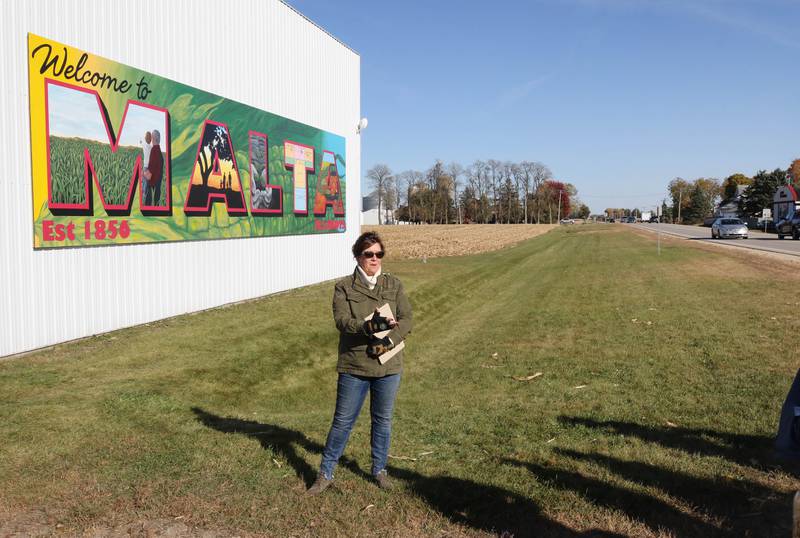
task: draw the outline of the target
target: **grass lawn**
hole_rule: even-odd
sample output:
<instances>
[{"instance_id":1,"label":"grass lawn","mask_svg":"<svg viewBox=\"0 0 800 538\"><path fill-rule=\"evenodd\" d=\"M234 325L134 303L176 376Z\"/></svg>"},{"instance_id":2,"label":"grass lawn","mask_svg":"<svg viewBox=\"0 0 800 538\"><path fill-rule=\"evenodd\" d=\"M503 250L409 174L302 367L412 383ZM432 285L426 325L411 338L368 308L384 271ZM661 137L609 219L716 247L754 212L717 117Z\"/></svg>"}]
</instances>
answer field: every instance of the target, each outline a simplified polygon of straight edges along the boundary
<instances>
[{"instance_id":1,"label":"grass lawn","mask_svg":"<svg viewBox=\"0 0 800 538\"><path fill-rule=\"evenodd\" d=\"M771 449L781 405L797 368L800 299L797 276L740 253L695 248L669 239L658 257L653 239L616 225L565 227L504 250L473 256L418 261L385 259L385 269L402 278L414 307L415 329L407 341L405 370L396 408L390 472L399 486L394 493L382 492L366 479L370 464L368 411L365 407L336 476L337 487L314 499L303 495L315 475L335 401L336 332L330 314L331 282L251 302L117 332L0 363L0 522L30 519L47 528L73 534L146 520L175 521L225 534L283 536L467 536L504 533L516 536L777 536L791 533L791 495L800 485L789 468L773 459Z\"/></svg>"}]
</instances>

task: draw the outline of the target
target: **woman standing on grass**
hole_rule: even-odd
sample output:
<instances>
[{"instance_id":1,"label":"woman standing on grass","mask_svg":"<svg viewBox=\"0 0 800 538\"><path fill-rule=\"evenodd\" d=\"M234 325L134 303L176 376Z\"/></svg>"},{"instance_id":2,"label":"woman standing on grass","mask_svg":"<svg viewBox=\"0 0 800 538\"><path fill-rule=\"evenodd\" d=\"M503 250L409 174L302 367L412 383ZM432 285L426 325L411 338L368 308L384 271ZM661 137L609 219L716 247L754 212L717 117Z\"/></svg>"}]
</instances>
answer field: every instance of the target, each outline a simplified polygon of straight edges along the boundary
<instances>
[{"instance_id":1,"label":"woman standing on grass","mask_svg":"<svg viewBox=\"0 0 800 538\"><path fill-rule=\"evenodd\" d=\"M353 274L335 283L333 302L333 315L336 326L340 333L338 351L338 379L336 409L323 453L318 477L307 493L314 495L324 491L332 482L334 469L344 450L367 393L370 394L372 473L379 488L390 489L390 483L385 469L389 451L393 408L402 370L402 349L382 364L379 357L401 343L412 328L412 310L400 280L387 273L382 273L381 265L385 250L381 238L375 232L366 232L358 238L352 249L357 265ZM375 310L387 303L395 317L382 317ZM389 333L381 339L374 334L388 329ZM364 320L374 313L371 321Z\"/></svg>"}]
</instances>

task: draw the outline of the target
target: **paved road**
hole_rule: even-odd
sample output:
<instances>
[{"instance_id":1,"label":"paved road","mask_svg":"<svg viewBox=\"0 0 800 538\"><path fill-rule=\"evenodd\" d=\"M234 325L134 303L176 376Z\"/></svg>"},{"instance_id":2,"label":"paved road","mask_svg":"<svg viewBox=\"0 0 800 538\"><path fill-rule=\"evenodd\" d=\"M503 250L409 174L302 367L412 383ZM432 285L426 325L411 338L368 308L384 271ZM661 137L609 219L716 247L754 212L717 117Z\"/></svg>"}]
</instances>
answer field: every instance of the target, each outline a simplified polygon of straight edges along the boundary
<instances>
[{"instance_id":1,"label":"paved road","mask_svg":"<svg viewBox=\"0 0 800 538\"><path fill-rule=\"evenodd\" d=\"M634 226L656 232L660 226L662 233L683 237L692 240L723 244L796 256L800 256L800 241L795 241L788 237L783 240L779 240L776 234L759 232L755 230L750 230L748 239L711 239L711 231L709 227L666 224L643 224L625 224L625 226Z\"/></svg>"}]
</instances>

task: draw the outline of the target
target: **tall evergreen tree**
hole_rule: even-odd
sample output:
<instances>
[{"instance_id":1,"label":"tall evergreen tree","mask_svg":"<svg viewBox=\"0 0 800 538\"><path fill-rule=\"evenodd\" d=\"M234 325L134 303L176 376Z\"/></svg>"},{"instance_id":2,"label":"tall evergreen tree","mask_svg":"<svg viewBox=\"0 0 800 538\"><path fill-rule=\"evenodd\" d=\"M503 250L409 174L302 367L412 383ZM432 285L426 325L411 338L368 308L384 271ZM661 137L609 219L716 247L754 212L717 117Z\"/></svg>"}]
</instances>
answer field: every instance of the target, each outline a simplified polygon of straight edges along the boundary
<instances>
[{"instance_id":1,"label":"tall evergreen tree","mask_svg":"<svg viewBox=\"0 0 800 538\"><path fill-rule=\"evenodd\" d=\"M773 197L778 188L786 183L786 171L781 169L776 169L771 172L760 171L753 177L753 181L744 192L740 200L739 205L740 210L745 216L754 217L761 215L763 209L772 207Z\"/></svg>"}]
</instances>

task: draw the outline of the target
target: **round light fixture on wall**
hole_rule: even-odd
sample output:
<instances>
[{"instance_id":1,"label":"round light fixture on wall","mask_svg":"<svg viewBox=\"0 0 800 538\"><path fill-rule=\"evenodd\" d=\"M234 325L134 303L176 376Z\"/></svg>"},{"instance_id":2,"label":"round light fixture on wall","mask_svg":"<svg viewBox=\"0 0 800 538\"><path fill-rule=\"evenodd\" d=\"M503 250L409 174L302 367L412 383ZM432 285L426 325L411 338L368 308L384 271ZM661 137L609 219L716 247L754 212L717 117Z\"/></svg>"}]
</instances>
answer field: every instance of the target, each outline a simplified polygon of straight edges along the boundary
<instances>
[{"instance_id":1,"label":"round light fixture on wall","mask_svg":"<svg viewBox=\"0 0 800 538\"><path fill-rule=\"evenodd\" d=\"M357 127L357 133L359 133L368 126L368 118L364 117L360 119L360 120Z\"/></svg>"}]
</instances>

